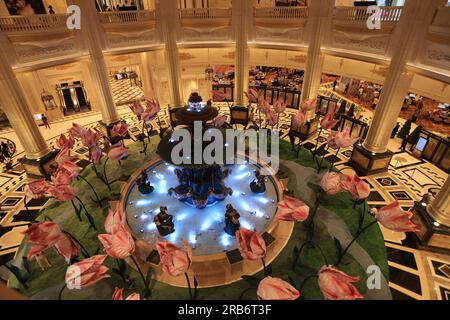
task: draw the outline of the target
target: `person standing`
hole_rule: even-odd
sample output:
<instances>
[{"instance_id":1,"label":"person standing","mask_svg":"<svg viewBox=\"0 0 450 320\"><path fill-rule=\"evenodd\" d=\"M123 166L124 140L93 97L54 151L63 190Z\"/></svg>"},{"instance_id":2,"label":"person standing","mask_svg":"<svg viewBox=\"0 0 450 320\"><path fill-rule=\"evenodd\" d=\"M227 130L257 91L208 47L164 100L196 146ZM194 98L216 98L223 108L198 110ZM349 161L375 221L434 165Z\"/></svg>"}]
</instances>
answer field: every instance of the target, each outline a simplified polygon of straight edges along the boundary
<instances>
[{"instance_id":1,"label":"person standing","mask_svg":"<svg viewBox=\"0 0 450 320\"><path fill-rule=\"evenodd\" d=\"M391 135L391 139L395 138L396 135L400 127L400 125L398 121L396 125L393 129Z\"/></svg>"},{"instance_id":2,"label":"person standing","mask_svg":"<svg viewBox=\"0 0 450 320\"><path fill-rule=\"evenodd\" d=\"M373 100L372 106L373 110L375 110L379 102L379 99L375 97Z\"/></svg>"},{"instance_id":3,"label":"person standing","mask_svg":"<svg viewBox=\"0 0 450 320\"><path fill-rule=\"evenodd\" d=\"M46 114L42 114L41 119L45 127L50 129L50 124L49 126L48 118L44 115Z\"/></svg>"},{"instance_id":4,"label":"person standing","mask_svg":"<svg viewBox=\"0 0 450 320\"><path fill-rule=\"evenodd\" d=\"M54 12L52 5L50 5L49 4L48 9L49 14L55 14L55 10Z\"/></svg>"},{"instance_id":5,"label":"person standing","mask_svg":"<svg viewBox=\"0 0 450 320\"><path fill-rule=\"evenodd\" d=\"M403 138L402 142L401 147L400 147L402 151L405 151L408 141L409 135L407 135Z\"/></svg>"},{"instance_id":6,"label":"person standing","mask_svg":"<svg viewBox=\"0 0 450 320\"><path fill-rule=\"evenodd\" d=\"M420 108L418 107L417 106L412 117L412 122L415 123L416 123L419 117L420 113Z\"/></svg>"}]
</instances>

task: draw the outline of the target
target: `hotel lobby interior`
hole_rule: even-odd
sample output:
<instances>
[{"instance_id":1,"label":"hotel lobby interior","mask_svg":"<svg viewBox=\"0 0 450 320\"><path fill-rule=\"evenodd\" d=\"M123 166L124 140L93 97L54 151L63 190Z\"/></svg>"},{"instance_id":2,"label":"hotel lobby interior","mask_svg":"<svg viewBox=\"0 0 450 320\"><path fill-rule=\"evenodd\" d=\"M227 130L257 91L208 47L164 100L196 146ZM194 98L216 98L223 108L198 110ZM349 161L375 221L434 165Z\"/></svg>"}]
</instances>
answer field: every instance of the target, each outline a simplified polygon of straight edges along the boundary
<instances>
[{"instance_id":1,"label":"hotel lobby interior","mask_svg":"<svg viewBox=\"0 0 450 320\"><path fill-rule=\"evenodd\" d=\"M379 1L313 0L301 1L247 0L0 0L0 300L450 300L450 49L450 0L390 0Z\"/></svg>"}]
</instances>

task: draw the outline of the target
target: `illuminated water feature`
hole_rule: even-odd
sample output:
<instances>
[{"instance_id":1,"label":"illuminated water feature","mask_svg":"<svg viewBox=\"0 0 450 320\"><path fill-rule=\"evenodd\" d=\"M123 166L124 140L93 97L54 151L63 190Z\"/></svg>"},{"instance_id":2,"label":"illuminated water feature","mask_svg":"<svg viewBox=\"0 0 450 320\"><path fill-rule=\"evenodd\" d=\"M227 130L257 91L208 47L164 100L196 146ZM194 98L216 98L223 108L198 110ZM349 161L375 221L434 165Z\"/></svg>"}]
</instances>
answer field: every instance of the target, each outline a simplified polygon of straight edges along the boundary
<instances>
[{"instance_id":1,"label":"illuminated water feature","mask_svg":"<svg viewBox=\"0 0 450 320\"><path fill-rule=\"evenodd\" d=\"M275 215L278 198L277 188L269 176L266 183L266 192L262 194L253 194L249 186L254 178L254 171L259 166L252 164L239 164L231 166L232 172L224 181L227 186L233 189L233 193L224 200L206 208L200 209L188 205L168 195L167 190L171 187L180 184L174 172L176 167L161 160L147 168L149 180L155 189L150 195L143 195L139 192L137 184L133 183L127 192L125 205L126 217L128 223L135 236L151 244L155 242L158 237L156 226L153 221L154 216L159 213L159 207L165 205L168 209L168 213L174 216L175 232L162 239L181 245L184 237L194 248L193 255L206 255L224 252L236 248L235 238L228 235L223 231L224 225L225 206L230 202L239 213L241 227L262 232L266 230Z\"/></svg>"}]
</instances>

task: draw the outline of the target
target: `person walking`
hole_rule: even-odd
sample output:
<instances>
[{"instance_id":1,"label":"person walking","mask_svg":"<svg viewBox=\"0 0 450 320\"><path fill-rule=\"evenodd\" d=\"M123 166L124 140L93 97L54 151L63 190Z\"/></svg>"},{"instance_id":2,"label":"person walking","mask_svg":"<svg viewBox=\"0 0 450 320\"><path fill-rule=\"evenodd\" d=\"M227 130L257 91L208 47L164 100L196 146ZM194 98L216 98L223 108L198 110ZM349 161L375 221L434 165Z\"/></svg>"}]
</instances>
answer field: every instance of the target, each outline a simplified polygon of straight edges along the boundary
<instances>
[{"instance_id":1,"label":"person walking","mask_svg":"<svg viewBox=\"0 0 450 320\"><path fill-rule=\"evenodd\" d=\"M50 124L49 126L48 118L44 115L46 114L42 114L41 119L45 127L50 129Z\"/></svg>"},{"instance_id":2,"label":"person walking","mask_svg":"<svg viewBox=\"0 0 450 320\"><path fill-rule=\"evenodd\" d=\"M400 125L398 121L396 125L393 129L391 135L391 139L395 138L396 135L400 127Z\"/></svg>"},{"instance_id":3,"label":"person walking","mask_svg":"<svg viewBox=\"0 0 450 320\"><path fill-rule=\"evenodd\" d=\"M400 149L403 151L405 151L408 141L409 135L406 135L403 139Z\"/></svg>"},{"instance_id":4,"label":"person walking","mask_svg":"<svg viewBox=\"0 0 450 320\"><path fill-rule=\"evenodd\" d=\"M416 107L416 108L412 117L412 122L415 123L416 123L420 115L420 108Z\"/></svg>"}]
</instances>

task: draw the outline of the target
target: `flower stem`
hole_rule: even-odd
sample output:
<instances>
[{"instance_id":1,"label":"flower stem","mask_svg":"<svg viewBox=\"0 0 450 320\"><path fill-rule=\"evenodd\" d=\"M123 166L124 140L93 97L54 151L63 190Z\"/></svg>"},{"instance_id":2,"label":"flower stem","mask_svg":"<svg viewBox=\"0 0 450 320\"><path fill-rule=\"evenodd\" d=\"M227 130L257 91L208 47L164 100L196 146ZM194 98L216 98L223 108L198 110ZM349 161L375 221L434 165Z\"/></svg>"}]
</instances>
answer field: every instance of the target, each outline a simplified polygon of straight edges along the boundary
<instances>
[{"instance_id":1,"label":"flower stem","mask_svg":"<svg viewBox=\"0 0 450 320\"><path fill-rule=\"evenodd\" d=\"M188 274L186 273L188 272L183 273L185 274L186 282L187 280L188 288L189 292L190 300L193 300L193 294L192 296L191 286Z\"/></svg>"},{"instance_id":2,"label":"flower stem","mask_svg":"<svg viewBox=\"0 0 450 320\"><path fill-rule=\"evenodd\" d=\"M316 141L315 150L317 150L319 142L319 140L322 130L322 128L320 128L319 131ZM315 155L316 154L312 153L314 159L315 156Z\"/></svg>"},{"instance_id":3,"label":"flower stem","mask_svg":"<svg viewBox=\"0 0 450 320\"><path fill-rule=\"evenodd\" d=\"M104 177L105 181L104 181L107 186L110 192L111 191L112 191L110 184L108 181L106 170L106 165L109 159L108 157L107 157L104 163L103 170Z\"/></svg>"},{"instance_id":4,"label":"flower stem","mask_svg":"<svg viewBox=\"0 0 450 320\"><path fill-rule=\"evenodd\" d=\"M359 237L363 232L373 225L377 223L377 220L375 220L373 221L360 230L359 230L357 234L353 239L346 247L343 251L338 260L336 264L337 267L341 262L343 257L344 257L351 246Z\"/></svg>"},{"instance_id":5,"label":"flower stem","mask_svg":"<svg viewBox=\"0 0 450 320\"><path fill-rule=\"evenodd\" d=\"M82 220L79 210L80 210L76 205L72 199L71 202L75 211L76 214L80 222L81 220L82 222Z\"/></svg>"},{"instance_id":6,"label":"flower stem","mask_svg":"<svg viewBox=\"0 0 450 320\"><path fill-rule=\"evenodd\" d=\"M89 252L87 250L82 244L79 240L70 233L66 231L63 230L62 232L66 234L72 238L79 246L81 250L82 252L83 250L83 256L84 254L85 258L89 258L90 256Z\"/></svg>"},{"instance_id":7,"label":"flower stem","mask_svg":"<svg viewBox=\"0 0 450 320\"><path fill-rule=\"evenodd\" d=\"M139 265L133 255L130 255L131 260L132 260L136 267L141 277L144 284L145 289L145 293L144 298L147 298L151 296L151 292L149 288L146 280Z\"/></svg>"},{"instance_id":8,"label":"flower stem","mask_svg":"<svg viewBox=\"0 0 450 320\"><path fill-rule=\"evenodd\" d=\"M86 182L93 192L97 200L94 202L98 202L96 203L101 204L101 201L96 191L95 190L95 189L89 181L85 178L80 175L78 175L78 179L79 178Z\"/></svg>"},{"instance_id":9,"label":"flower stem","mask_svg":"<svg viewBox=\"0 0 450 320\"><path fill-rule=\"evenodd\" d=\"M59 292L58 296L58 300L62 300L62 294L65 288L66 288L66 284L64 282L64 284L60 291Z\"/></svg>"},{"instance_id":10,"label":"flower stem","mask_svg":"<svg viewBox=\"0 0 450 320\"><path fill-rule=\"evenodd\" d=\"M322 164L325 157L325 155L327 152L329 148L329 146L327 146L326 150L325 148L325 152L324 154L321 158L321 160L319 164L317 173L321 173L320 172L322 168Z\"/></svg>"},{"instance_id":11,"label":"flower stem","mask_svg":"<svg viewBox=\"0 0 450 320\"><path fill-rule=\"evenodd\" d=\"M84 210L89 223L93 228L94 230L98 230L97 229L94 222L92 217L86 208L82 200L77 196L74 197L79 201L79 202L81 206Z\"/></svg>"},{"instance_id":12,"label":"flower stem","mask_svg":"<svg viewBox=\"0 0 450 320\"><path fill-rule=\"evenodd\" d=\"M334 164L333 162L332 162L328 172L331 172L333 168ZM339 147L336 152L336 158L340 150L340 147Z\"/></svg>"},{"instance_id":13,"label":"flower stem","mask_svg":"<svg viewBox=\"0 0 450 320\"><path fill-rule=\"evenodd\" d=\"M261 260L263 265L264 271L264 276L267 277L268 275L268 274L264 258L265 257L261 258Z\"/></svg>"}]
</instances>

